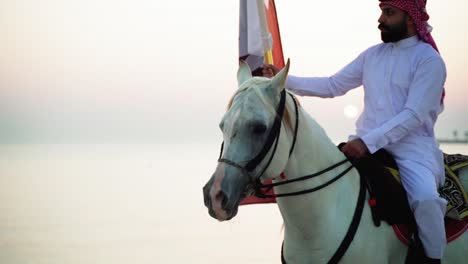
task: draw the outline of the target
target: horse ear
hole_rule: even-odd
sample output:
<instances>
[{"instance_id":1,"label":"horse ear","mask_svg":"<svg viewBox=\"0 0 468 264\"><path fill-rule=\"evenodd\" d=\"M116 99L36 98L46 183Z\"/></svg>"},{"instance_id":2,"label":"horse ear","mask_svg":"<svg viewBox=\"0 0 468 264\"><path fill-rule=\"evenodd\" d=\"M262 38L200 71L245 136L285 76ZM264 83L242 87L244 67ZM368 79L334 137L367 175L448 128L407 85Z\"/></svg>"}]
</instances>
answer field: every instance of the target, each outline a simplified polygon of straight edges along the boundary
<instances>
[{"instance_id":1,"label":"horse ear","mask_svg":"<svg viewBox=\"0 0 468 264\"><path fill-rule=\"evenodd\" d=\"M290 64L290 60L288 59L286 64L284 68L279 72L276 74L272 80L272 87L274 87L279 92L280 92L284 89L285 85L289 70Z\"/></svg>"},{"instance_id":2,"label":"horse ear","mask_svg":"<svg viewBox=\"0 0 468 264\"><path fill-rule=\"evenodd\" d=\"M238 85L239 86L240 86L246 81L252 78L252 75L251 70L249 66L245 61L241 60L239 63L239 68L237 73Z\"/></svg>"}]
</instances>

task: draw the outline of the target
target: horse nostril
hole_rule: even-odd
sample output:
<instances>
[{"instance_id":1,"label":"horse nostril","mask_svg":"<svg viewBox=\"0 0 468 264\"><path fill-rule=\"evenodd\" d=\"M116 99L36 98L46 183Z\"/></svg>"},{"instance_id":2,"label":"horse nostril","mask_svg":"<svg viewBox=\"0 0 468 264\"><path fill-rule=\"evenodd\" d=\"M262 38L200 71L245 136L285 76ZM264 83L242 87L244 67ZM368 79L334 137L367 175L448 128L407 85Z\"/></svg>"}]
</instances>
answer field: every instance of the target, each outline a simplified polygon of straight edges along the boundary
<instances>
[{"instance_id":1,"label":"horse nostril","mask_svg":"<svg viewBox=\"0 0 468 264\"><path fill-rule=\"evenodd\" d=\"M226 209L226 208L228 201L227 197L224 192L220 191L216 196L216 200L221 201L221 207L222 209Z\"/></svg>"}]
</instances>

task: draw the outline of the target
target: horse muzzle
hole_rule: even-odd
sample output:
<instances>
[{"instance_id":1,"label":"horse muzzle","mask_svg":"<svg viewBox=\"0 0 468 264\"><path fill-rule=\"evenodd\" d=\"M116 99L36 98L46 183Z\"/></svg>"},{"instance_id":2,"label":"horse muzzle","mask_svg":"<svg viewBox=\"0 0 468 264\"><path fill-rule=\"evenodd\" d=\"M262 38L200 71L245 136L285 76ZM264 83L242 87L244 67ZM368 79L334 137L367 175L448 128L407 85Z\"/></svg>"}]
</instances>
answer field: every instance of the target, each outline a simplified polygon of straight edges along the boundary
<instances>
[{"instance_id":1,"label":"horse muzzle","mask_svg":"<svg viewBox=\"0 0 468 264\"><path fill-rule=\"evenodd\" d=\"M236 216L240 202L247 194L246 190L249 185L249 178L238 170L229 166L225 166L221 163L219 163L215 172L207 184L203 187L204 201L205 205L208 209L211 216L221 221L229 220Z\"/></svg>"},{"instance_id":2,"label":"horse muzzle","mask_svg":"<svg viewBox=\"0 0 468 264\"><path fill-rule=\"evenodd\" d=\"M229 203L229 199L227 195L222 191L218 191L214 193L212 192L211 188L207 183L203 189L204 197L204 201L205 205L208 209L209 214L214 218L220 221L224 221L229 220L236 216L238 209L238 204L233 206Z\"/></svg>"}]
</instances>

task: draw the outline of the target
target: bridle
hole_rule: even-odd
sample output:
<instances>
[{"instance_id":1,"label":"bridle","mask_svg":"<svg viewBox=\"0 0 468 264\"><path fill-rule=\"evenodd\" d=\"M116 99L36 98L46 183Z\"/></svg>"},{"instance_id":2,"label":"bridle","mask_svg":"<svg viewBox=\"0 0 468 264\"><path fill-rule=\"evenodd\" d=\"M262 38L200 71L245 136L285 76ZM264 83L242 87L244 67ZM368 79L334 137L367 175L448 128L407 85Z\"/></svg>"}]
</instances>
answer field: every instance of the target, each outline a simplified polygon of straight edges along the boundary
<instances>
[{"instance_id":1,"label":"bridle","mask_svg":"<svg viewBox=\"0 0 468 264\"><path fill-rule=\"evenodd\" d=\"M317 191L331 184L343 176L352 169L353 165L352 164L342 172L330 180L314 188L295 192L271 195L266 194L261 190L267 188L267 191L276 186L285 185L291 183L305 180L319 176L347 162L347 158L324 169L316 173L297 178L269 184L263 184L260 179L271 163L275 154L279 140L281 128L282 118L285 109L286 101L286 91L284 88L280 96L280 101L277 107L275 119L265 142L260 152L244 166L243 166L236 162L222 157L224 145L224 141L221 146L220 156L217 162L225 163L238 169L251 180L250 184L254 190L254 195L260 198L273 198L299 195ZM288 93L294 102L296 119L292 144L289 153L289 157L293 153L297 138L299 123L299 116L298 103L292 94ZM263 161L270 150L273 145L273 150L266 164L259 175L254 177L251 176L252 171Z\"/></svg>"},{"instance_id":2,"label":"bridle","mask_svg":"<svg viewBox=\"0 0 468 264\"><path fill-rule=\"evenodd\" d=\"M288 93L284 88L280 95L280 101L277 107L275 119L271 129L263 146L259 153L244 166L234 161L222 157L224 146L224 141L222 144L218 162L227 164L238 169L250 179L250 185L246 187L253 187L254 191L254 195L260 198L274 198L299 195L314 192L323 188L331 184L339 179L352 169L353 165L352 164L339 174L325 183L313 188L300 191L273 195L265 194L267 191L276 186L284 185L313 178L321 175L336 168L349 161L347 158L328 167L318 172L297 178L269 184L264 184L260 181L262 176L270 165L275 154L279 140L281 128L282 118L285 109L286 101L286 93L290 96L294 102L296 119L292 144L289 153L289 157L293 153L297 138L299 123L299 116L298 103L292 94ZM265 166L257 176L253 177L251 174L266 157L272 147L274 147ZM265 192L261 189L267 189Z\"/></svg>"},{"instance_id":3,"label":"bridle","mask_svg":"<svg viewBox=\"0 0 468 264\"><path fill-rule=\"evenodd\" d=\"M347 158L328 167L318 172L297 178L269 184L262 184L260 179L271 163L276 151L280 135L282 119L286 103L286 92L284 88L281 94L280 102L277 107L275 120L266 140L260 152L244 166L234 161L222 157L224 145L223 141L218 162L227 164L238 169L249 178L250 184L254 190L254 195L261 198L274 197L274 198L300 195L314 192L326 187L339 179L345 175L354 167L352 162L350 166L336 176L324 183L313 188L294 192L270 195L264 194L263 189L267 188L267 191L273 187L310 179L319 176L344 164L350 162ZM357 231L364 208L366 191L365 182L361 174L360 177L360 187L357 204L353 216L351 223L346 234L335 253L327 263L332 264L338 263L344 255L349 247ZM298 133L299 120L298 105L294 97L289 93L294 103L296 119L293 140L289 153L289 157L293 153ZM273 144L273 149L267 163L259 175L255 177L250 177L253 171L264 159L270 150ZM286 263L283 254L283 247L281 254L282 258L282 263Z\"/></svg>"},{"instance_id":4,"label":"bridle","mask_svg":"<svg viewBox=\"0 0 468 264\"><path fill-rule=\"evenodd\" d=\"M236 162L222 157L224 146L224 141L221 146L220 156L217 162L225 163L238 169L246 176L251 180L250 185L254 187L255 195L259 197L262 195L260 179L271 163L276 151L279 140L281 128L282 118L285 109L286 101L286 92L287 91L283 90L280 95L280 101L278 105L276 110L276 114L274 122L270 130L266 140L262 148L258 154L253 158L244 166L243 166ZM293 143L291 147L289 155L293 152L297 136L297 132L299 123L298 114L298 108L297 103L294 98L291 94L289 94L293 100L295 105L296 115L296 122L294 135L293 139ZM259 164L264 160L270 150L273 145L273 150L266 164L259 175L255 177L251 176L252 171L256 169Z\"/></svg>"}]
</instances>

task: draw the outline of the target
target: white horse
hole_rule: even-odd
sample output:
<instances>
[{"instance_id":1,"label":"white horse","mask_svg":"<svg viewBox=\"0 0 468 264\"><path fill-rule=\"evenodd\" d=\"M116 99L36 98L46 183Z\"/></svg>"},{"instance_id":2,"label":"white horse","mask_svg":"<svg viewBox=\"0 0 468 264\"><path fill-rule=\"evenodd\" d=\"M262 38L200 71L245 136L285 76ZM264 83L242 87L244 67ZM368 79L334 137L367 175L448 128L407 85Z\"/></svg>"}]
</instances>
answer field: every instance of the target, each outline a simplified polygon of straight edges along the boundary
<instances>
[{"instance_id":1,"label":"white horse","mask_svg":"<svg viewBox=\"0 0 468 264\"><path fill-rule=\"evenodd\" d=\"M245 63L241 63L238 73L239 88L220 124L224 139L224 149L215 172L204 188L204 200L211 216L221 221L229 220L237 214L239 203L244 197L252 194L255 178L263 180L274 179L277 183L285 180L274 178L284 172L287 181L317 172L343 161L345 157L332 142L323 130L302 108L298 108L299 126L295 135L295 103L292 96L286 96L286 108L280 124L280 135L272 141L267 139L275 122L282 93L289 68L289 60L286 67L272 79L252 76L249 68ZM284 237L283 254L287 263L327 263L335 253L347 233L355 213L361 184L359 175L356 169L345 171L351 164L346 162L320 175L307 180L274 187L276 194L296 192L315 188L322 185L326 186L314 192L288 197L277 198L277 203L284 221ZM353 240L339 263L372 263L387 264L404 263L408 248L400 242L389 225L384 222L380 227L374 227L369 206L365 203L359 225ZM467 263L468 255L468 231L459 238L448 244L443 262L456 264ZM464 170L462 178L465 190L468 186L468 170ZM334 177L344 173L344 176L328 184ZM262 148L265 155L258 155ZM264 144L270 144L271 148L265 148ZM297 142L293 143L296 136Z\"/></svg>"}]
</instances>

